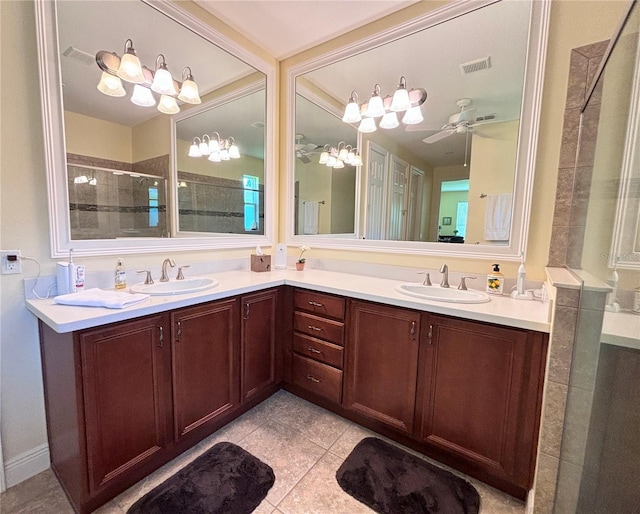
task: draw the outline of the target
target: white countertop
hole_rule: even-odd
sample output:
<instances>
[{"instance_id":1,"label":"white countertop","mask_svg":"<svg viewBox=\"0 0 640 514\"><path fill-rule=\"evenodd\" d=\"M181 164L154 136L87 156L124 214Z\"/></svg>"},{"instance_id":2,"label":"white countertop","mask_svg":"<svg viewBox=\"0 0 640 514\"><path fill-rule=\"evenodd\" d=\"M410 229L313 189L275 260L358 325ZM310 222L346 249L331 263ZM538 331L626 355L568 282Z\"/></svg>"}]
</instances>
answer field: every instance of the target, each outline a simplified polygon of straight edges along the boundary
<instances>
[{"instance_id":1,"label":"white countertop","mask_svg":"<svg viewBox=\"0 0 640 514\"><path fill-rule=\"evenodd\" d=\"M194 293L166 296L153 296L139 304L123 309L111 309L99 307L77 307L56 304L53 299L28 299L25 304L32 313L56 331L62 333L93 327L242 294L248 293L280 285L289 285L407 308L548 333L550 329L550 303L538 300L526 301L512 299L508 296L491 296L491 302L476 304L458 304L424 300L404 295L394 289L401 281L339 272L310 269L300 272L290 269L259 273L248 271L226 271L202 275L214 278L220 282L218 287Z\"/></svg>"},{"instance_id":2,"label":"white countertop","mask_svg":"<svg viewBox=\"0 0 640 514\"><path fill-rule=\"evenodd\" d=\"M636 349L640 349L640 315L627 312L605 312L603 322L601 341L603 343Z\"/></svg>"}]
</instances>

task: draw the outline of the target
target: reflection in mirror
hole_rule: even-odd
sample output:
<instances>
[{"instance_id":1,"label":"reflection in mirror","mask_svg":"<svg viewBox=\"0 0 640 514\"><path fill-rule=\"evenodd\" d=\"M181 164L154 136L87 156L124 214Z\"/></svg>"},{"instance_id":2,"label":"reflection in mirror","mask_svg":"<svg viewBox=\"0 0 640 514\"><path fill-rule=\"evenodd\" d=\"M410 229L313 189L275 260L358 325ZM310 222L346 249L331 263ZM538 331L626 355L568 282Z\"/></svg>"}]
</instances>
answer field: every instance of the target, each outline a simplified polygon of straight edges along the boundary
<instances>
[{"instance_id":1,"label":"reflection in mirror","mask_svg":"<svg viewBox=\"0 0 640 514\"><path fill-rule=\"evenodd\" d=\"M333 157L333 162L320 163L323 153L332 153L330 149L358 151L357 132L352 126L343 123L329 104L307 91L307 96L314 98L322 107L301 94L296 95L295 175L294 196L294 213L295 234L355 234L355 205L357 167L348 163L339 163L340 159L335 155L326 156L327 160Z\"/></svg>"},{"instance_id":2,"label":"reflection in mirror","mask_svg":"<svg viewBox=\"0 0 640 514\"><path fill-rule=\"evenodd\" d=\"M181 237L180 243L162 242L162 247L199 248L207 245L202 236L217 234L215 245L220 248L222 234L266 236L270 229L265 229L265 190L269 187L265 153L265 124L271 103L266 98L267 71L272 72L264 62L247 53L171 2L119 1L60 1L37 3L40 55L42 62L42 88L49 181L53 256L66 253L71 246L78 255L159 248L155 238ZM212 224L190 228L198 238L186 242L187 234L177 232L179 225L176 201L178 180L171 158L179 152L172 137L172 116L199 108L197 96L186 95L185 86L194 82L203 101L219 98L250 83L260 83L259 99L246 94L238 97L232 104L236 112L251 112L251 121L260 123L259 128L209 127L206 131L218 130L226 140L232 135L237 143L252 144L247 133L254 131L259 142L255 164L249 164L252 154L246 151L241 161L248 166L247 174L260 180L254 195L262 197L256 206L252 230L246 231L244 225ZM158 192L158 219L154 226L141 225L143 216L125 220L130 211L155 212L154 199L147 198L145 205L132 204L130 188L122 187L123 178L118 178L120 195L113 194L117 187L104 189L97 174L112 178L136 175L152 177L162 185ZM121 74L119 66L123 56L134 51L142 66L142 84ZM91 184L74 184L77 166L87 166L99 185L90 193ZM166 65L176 93L156 85L156 80ZM237 215L230 204L219 203L216 208L220 215L232 218ZM117 212L122 216L120 225L112 220ZM235 242L227 237L223 246L233 246ZM230 48L242 58L236 57L224 48ZM202 192L194 192L194 197L202 197Z\"/></svg>"},{"instance_id":3,"label":"reflection in mirror","mask_svg":"<svg viewBox=\"0 0 640 514\"><path fill-rule=\"evenodd\" d=\"M178 207L178 233L198 232L243 234L247 233L264 234L264 127L265 97L264 80L260 80L247 92L243 90L234 94L228 101L212 100L198 109L175 118L176 152Z\"/></svg>"},{"instance_id":4,"label":"reflection in mirror","mask_svg":"<svg viewBox=\"0 0 640 514\"><path fill-rule=\"evenodd\" d=\"M166 207L167 179L157 175L149 175L127 171L110 169L74 164L70 160L68 164L68 182L71 232L73 239L109 239L123 237L167 237L167 211Z\"/></svg>"},{"instance_id":5,"label":"reflection in mirror","mask_svg":"<svg viewBox=\"0 0 640 514\"><path fill-rule=\"evenodd\" d=\"M354 197L359 215L354 236L362 240L439 242L510 247L503 252L518 256L526 239L523 223L527 222L533 169L532 150L535 146L540 97L540 72L548 18L548 2L500 2L461 5L434 16L435 23L426 15L414 25L385 33L351 47L292 68L290 74L297 92L311 84L318 93L340 104L342 112L355 90L364 121L350 124L359 131L359 142L364 160ZM422 120L409 121L401 110L396 128L381 128L383 118L366 116L366 105L373 93L378 91L386 107L404 77L407 90L424 88L429 96L421 107ZM448 206L442 184L464 180L468 183L467 197ZM323 127L319 117L313 128L317 143L329 138L336 124L330 123ZM290 135L308 132L299 127L302 117L296 113ZM361 241L356 246L382 247ZM443 225L442 218L451 218L451 225ZM303 231L293 230L293 235L304 235ZM293 202L296 206L295 192L291 185ZM300 166L295 163L296 180Z\"/></svg>"}]
</instances>

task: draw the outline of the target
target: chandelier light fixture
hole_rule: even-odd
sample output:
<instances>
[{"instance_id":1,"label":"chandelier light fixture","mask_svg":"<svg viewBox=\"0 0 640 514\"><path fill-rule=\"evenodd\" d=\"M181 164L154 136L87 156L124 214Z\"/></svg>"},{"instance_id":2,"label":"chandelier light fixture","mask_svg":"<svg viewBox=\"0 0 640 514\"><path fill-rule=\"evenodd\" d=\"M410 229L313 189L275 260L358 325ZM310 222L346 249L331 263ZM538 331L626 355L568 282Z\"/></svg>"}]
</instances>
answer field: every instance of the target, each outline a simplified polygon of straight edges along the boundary
<instances>
[{"instance_id":1,"label":"chandelier light fixture","mask_svg":"<svg viewBox=\"0 0 640 514\"><path fill-rule=\"evenodd\" d=\"M182 82L175 80L169 71L163 53L157 56L154 71L143 65L138 58L131 39L126 39L123 56L119 57L115 52L99 51L96 55L96 62L102 72L97 89L104 94L113 97L122 97L126 95L126 91L123 86L123 80L134 85L131 102L138 106L149 107L157 105L157 109L161 112L169 115L178 113L180 109L177 100L194 105L202 103L199 92L190 67L184 67L182 74ZM154 96L152 91L161 96L158 102Z\"/></svg>"},{"instance_id":2,"label":"chandelier light fixture","mask_svg":"<svg viewBox=\"0 0 640 514\"><path fill-rule=\"evenodd\" d=\"M337 147L332 147L328 144L325 145L321 154L318 162L327 166L338 169L343 168L347 165L354 166L362 166L362 159L357 149L352 147L351 145L345 145L344 140L338 143Z\"/></svg>"},{"instance_id":3,"label":"chandelier light fixture","mask_svg":"<svg viewBox=\"0 0 640 514\"><path fill-rule=\"evenodd\" d=\"M358 131L364 133L375 132L378 127L385 129L393 129L400 125L398 113L405 112L401 120L404 125L418 124L423 121L421 107L428 97L425 89L421 88L412 89L408 91L406 87L406 78L402 76L394 94L382 97L380 85L375 84L370 100L359 105L357 91L352 91L346 106L342 120L346 123L353 124L359 123ZM375 118L381 118L376 127Z\"/></svg>"},{"instance_id":4,"label":"chandelier light fixture","mask_svg":"<svg viewBox=\"0 0 640 514\"><path fill-rule=\"evenodd\" d=\"M210 162L220 162L232 159L239 159L241 155L233 137L229 137L225 139L221 139L218 132L214 132L212 136L205 134L200 138L195 136L188 152L189 157L207 157Z\"/></svg>"}]
</instances>

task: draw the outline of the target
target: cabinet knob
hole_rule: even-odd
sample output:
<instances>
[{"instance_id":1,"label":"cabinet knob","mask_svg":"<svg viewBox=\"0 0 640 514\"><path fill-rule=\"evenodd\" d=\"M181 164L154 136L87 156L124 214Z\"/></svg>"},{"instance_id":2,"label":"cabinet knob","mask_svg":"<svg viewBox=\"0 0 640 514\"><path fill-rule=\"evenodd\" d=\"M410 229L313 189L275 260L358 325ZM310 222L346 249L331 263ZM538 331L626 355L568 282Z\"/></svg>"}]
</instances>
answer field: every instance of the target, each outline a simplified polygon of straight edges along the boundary
<instances>
[{"instance_id":1,"label":"cabinet knob","mask_svg":"<svg viewBox=\"0 0 640 514\"><path fill-rule=\"evenodd\" d=\"M321 381L321 380L316 378L313 376L309 374L308 376L307 374L307 379L315 383L320 383Z\"/></svg>"}]
</instances>

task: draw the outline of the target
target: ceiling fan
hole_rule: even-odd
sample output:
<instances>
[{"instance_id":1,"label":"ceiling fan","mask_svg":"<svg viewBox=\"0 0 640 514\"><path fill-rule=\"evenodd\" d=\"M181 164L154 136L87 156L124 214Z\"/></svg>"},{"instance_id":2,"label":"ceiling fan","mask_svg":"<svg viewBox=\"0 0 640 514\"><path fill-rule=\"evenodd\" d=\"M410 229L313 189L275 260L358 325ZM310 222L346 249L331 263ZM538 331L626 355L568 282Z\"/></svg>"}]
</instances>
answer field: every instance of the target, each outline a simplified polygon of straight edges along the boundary
<instances>
[{"instance_id":1,"label":"ceiling fan","mask_svg":"<svg viewBox=\"0 0 640 514\"><path fill-rule=\"evenodd\" d=\"M423 142L430 144L441 140L454 134L467 134L472 133L481 137L491 137L486 134L481 132L475 128L475 125L487 123L495 120L495 115L488 115L477 118L475 115L476 108L467 108L471 104L471 100L467 98L457 100L456 105L460 108L460 112L452 114L449 118L447 123L441 127L440 131L424 139ZM428 128L418 125L409 125L406 130L410 131L429 130Z\"/></svg>"},{"instance_id":2,"label":"ceiling fan","mask_svg":"<svg viewBox=\"0 0 640 514\"><path fill-rule=\"evenodd\" d=\"M311 143L301 143L304 138L304 134L299 133L295 135L296 142L295 147L295 153L297 158L298 158L305 164L312 162L309 155L322 146Z\"/></svg>"}]
</instances>

